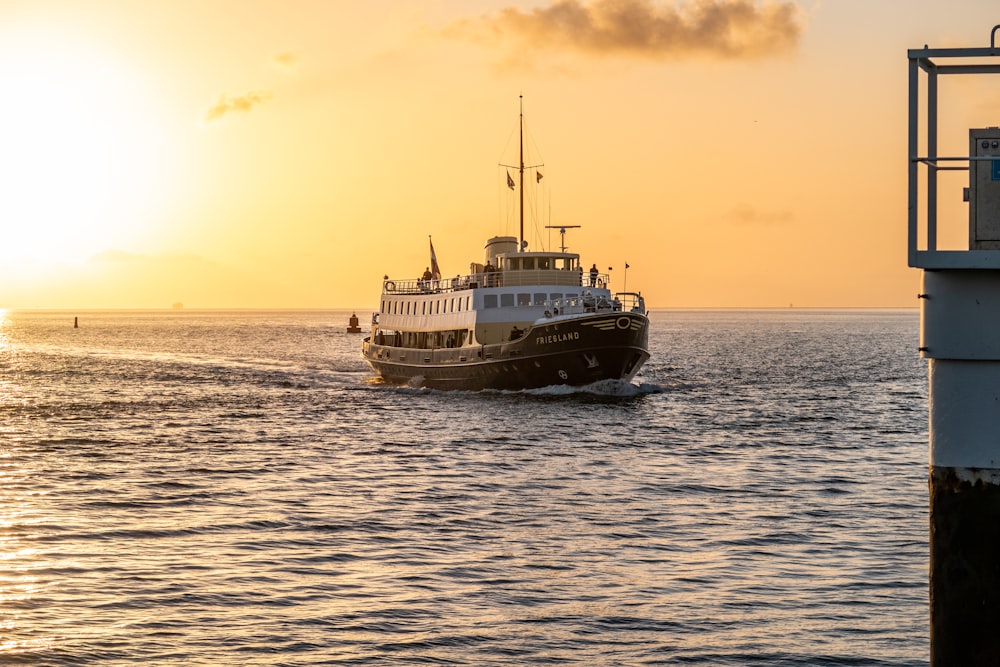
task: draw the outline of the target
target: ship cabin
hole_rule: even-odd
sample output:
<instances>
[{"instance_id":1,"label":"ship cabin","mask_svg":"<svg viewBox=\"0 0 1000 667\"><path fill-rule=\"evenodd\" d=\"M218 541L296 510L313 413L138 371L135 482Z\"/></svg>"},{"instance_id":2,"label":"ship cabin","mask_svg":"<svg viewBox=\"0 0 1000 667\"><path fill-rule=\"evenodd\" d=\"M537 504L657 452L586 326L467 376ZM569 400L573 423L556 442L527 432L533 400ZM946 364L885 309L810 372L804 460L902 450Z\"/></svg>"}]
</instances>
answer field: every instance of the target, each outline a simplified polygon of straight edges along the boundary
<instances>
[{"instance_id":1,"label":"ship cabin","mask_svg":"<svg viewBox=\"0 0 1000 667\"><path fill-rule=\"evenodd\" d=\"M487 241L485 263L471 263L469 274L435 280L392 280L388 276L384 279L380 308L373 318L370 342L379 345L420 349L457 348L501 343L519 339L535 322L586 312L621 310L631 304L624 304L609 291L609 274L597 274L593 279L580 263L579 255L565 252L517 252L517 240L512 237L498 237Z\"/></svg>"}]
</instances>

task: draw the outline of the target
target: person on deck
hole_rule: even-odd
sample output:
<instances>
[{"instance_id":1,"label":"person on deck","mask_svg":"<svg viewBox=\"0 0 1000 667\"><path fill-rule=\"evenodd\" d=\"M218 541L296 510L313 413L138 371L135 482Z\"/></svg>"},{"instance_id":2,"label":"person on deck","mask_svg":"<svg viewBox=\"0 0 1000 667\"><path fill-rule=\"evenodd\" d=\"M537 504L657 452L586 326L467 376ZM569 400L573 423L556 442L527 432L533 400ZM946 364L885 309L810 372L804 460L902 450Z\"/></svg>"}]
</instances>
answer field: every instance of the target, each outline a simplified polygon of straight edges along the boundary
<instances>
[{"instance_id":1,"label":"person on deck","mask_svg":"<svg viewBox=\"0 0 1000 667\"><path fill-rule=\"evenodd\" d=\"M599 272L596 266L596 263L594 263L591 268L589 272L590 280L590 286L595 288L598 278Z\"/></svg>"}]
</instances>

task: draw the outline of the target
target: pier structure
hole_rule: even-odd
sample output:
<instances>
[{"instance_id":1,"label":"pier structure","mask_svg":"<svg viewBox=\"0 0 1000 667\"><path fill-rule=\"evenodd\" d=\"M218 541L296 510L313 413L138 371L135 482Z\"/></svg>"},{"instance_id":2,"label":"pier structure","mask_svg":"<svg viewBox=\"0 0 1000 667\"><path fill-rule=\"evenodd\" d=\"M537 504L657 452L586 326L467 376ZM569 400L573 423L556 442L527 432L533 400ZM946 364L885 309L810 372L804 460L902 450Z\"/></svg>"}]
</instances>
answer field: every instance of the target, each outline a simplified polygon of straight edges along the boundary
<instances>
[{"instance_id":1,"label":"pier structure","mask_svg":"<svg viewBox=\"0 0 1000 667\"><path fill-rule=\"evenodd\" d=\"M996 25L991 32L990 47L909 49L908 188L908 264L922 270L920 344L919 353L928 360L929 398L930 606L930 665L1000 665L1000 497L1000 126L1000 108L989 109L981 127L948 128L950 135L938 135L940 77L953 76L997 86L1000 62ZM961 211L961 199L968 203L968 246L944 248L939 241L939 206ZM939 200L939 190L951 183L954 199ZM948 156L938 147L960 148ZM965 227L960 212L957 224ZM942 215L942 230L949 221Z\"/></svg>"}]
</instances>

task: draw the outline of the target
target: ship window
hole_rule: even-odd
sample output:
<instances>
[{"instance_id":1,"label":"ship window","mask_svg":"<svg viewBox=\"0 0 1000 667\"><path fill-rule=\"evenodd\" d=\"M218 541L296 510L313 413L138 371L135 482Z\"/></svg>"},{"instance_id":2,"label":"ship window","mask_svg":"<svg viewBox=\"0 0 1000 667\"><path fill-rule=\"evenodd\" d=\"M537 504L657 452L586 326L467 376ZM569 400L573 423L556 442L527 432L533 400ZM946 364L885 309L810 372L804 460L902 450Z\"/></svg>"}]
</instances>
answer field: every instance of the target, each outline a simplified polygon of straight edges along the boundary
<instances>
[{"instance_id":1,"label":"ship window","mask_svg":"<svg viewBox=\"0 0 1000 667\"><path fill-rule=\"evenodd\" d=\"M538 258L538 268L541 270L548 270L550 267L549 263L550 259L547 257Z\"/></svg>"},{"instance_id":2,"label":"ship window","mask_svg":"<svg viewBox=\"0 0 1000 667\"><path fill-rule=\"evenodd\" d=\"M514 307L514 294L500 294L500 303L501 307Z\"/></svg>"},{"instance_id":3,"label":"ship window","mask_svg":"<svg viewBox=\"0 0 1000 667\"><path fill-rule=\"evenodd\" d=\"M564 294L558 293L552 293L551 295L550 293L550 298L552 301L556 301L562 299L563 295Z\"/></svg>"},{"instance_id":4,"label":"ship window","mask_svg":"<svg viewBox=\"0 0 1000 667\"><path fill-rule=\"evenodd\" d=\"M522 258L522 268L525 270L535 270L535 259L530 257Z\"/></svg>"},{"instance_id":5,"label":"ship window","mask_svg":"<svg viewBox=\"0 0 1000 667\"><path fill-rule=\"evenodd\" d=\"M547 293L534 293L534 305L540 306L544 304L547 299Z\"/></svg>"},{"instance_id":6,"label":"ship window","mask_svg":"<svg viewBox=\"0 0 1000 667\"><path fill-rule=\"evenodd\" d=\"M531 295L527 293L518 293L517 296L517 306L531 306Z\"/></svg>"},{"instance_id":7,"label":"ship window","mask_svg":"<svg viewBox=\"0 0 1000 667\"><path fill-rule=\"evenodd\" d=\"M437 300L435 303L435 314L440 314L441 310L441 300Z\"/></svg>"},{"instance_id":8,"label":"ship window","mask_svg":"<svg viewBox=\"0 0 1000 667\"><path fill-rule=\"evenodd\" d=\"M465 310L469 310L471 306L470 307L471 296L466 296L465 300L465 304L464 308Z\"/></svg>"},{"instance_id":9,"label":"ship window","mask_svg":"<svg viewBox=\"0 0 1000 667\"><path fill-rule=\"evenodd\" d=\"M506 268L509 270L518 270L520 267L520 260L517 258L506 258Z\"/></svg>"},{"instance_id":10,"label":"ship window","mask_svg":"<svg viewBox=\"0 0 1000 667\"><path fill-rule=\"evenodd\" d=\"M491 295L484 295L484 308L496 308L498 304L497 303L497 295L493 294Z\"/></svg>"}]
</instances>

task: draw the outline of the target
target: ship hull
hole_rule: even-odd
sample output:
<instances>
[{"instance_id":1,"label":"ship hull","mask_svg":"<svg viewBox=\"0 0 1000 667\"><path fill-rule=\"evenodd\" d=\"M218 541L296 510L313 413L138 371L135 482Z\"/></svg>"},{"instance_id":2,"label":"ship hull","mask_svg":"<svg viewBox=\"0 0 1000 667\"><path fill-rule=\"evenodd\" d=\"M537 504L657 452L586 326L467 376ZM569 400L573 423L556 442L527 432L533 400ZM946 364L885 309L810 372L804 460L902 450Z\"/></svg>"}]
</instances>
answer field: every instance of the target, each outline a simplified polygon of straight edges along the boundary
<instances>
[{"instance_id":1,"label":"ship hull","mask_svg":"<svg viewBox=\"0 0 1000 667\"><path fill-rule=\"evenodd\" d=\"M365 359L384 380L397 383L417 383L421 386L442 389L478 390L487 389L527 389L555 385L581 386L608 379L630 381L648 358L648 318L639 313L610 312L554 320L533 326L519 339L501 344L427 350L378 345L366 339L363 350Z\"/></svg>"}]
</instances>

